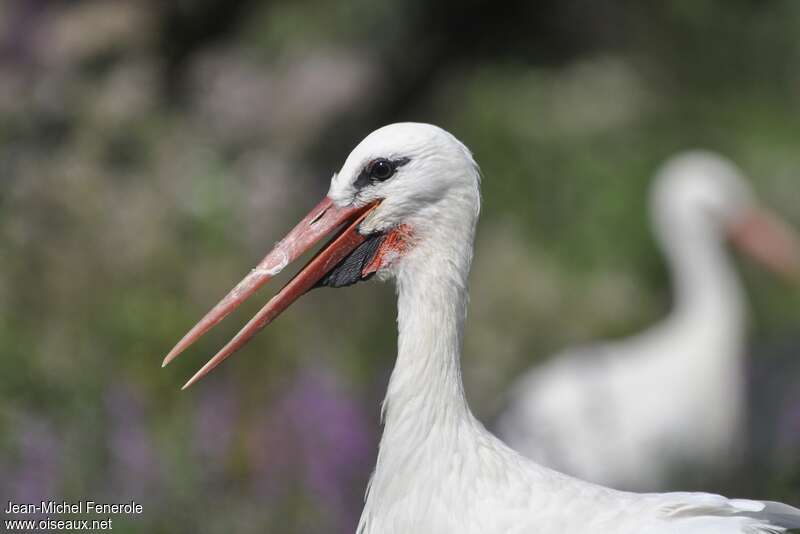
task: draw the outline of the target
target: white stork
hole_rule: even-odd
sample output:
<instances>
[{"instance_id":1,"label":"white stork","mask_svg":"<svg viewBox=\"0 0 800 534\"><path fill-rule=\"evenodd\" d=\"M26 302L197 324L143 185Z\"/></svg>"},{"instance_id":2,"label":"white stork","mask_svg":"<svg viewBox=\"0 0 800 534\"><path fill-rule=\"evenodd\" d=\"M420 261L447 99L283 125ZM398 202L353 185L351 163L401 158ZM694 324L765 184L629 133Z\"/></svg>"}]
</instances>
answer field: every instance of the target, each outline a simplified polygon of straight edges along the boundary
<instances>
[{"instance_id":1,"label":"white stork","mask_svg":"<svg viewBox=\"0 0 800 534\"><path fill-rule=\"evenodd\" d=\"M667 258L675 288L674 307L668 318L643 332L625 340L569 349L521 375L511 389L507 408L498 419L497 432L514 449L547 466L593 482L629 490L667 490L676 473L721 474L741 459L747 397L744 365L746 324L746 308L741 286L725 249L726 240L774 270L790 276L800 274L800 253L796 239L786 225L760 205L736 166L711 152L695 151L676 155L665 164L655 179L650 206L656 235Z\"/></svg>"},{"instance_id":2,"label":"white stork","mask_svg":"<svg viewBox=\"0 0 800 534\"><path fill-rule=\"evenodd\" d=\"M642 494L620 492L575 479L529 461L502 443L473 416L465 400L459 363L464 321L467 309L467 282L480 203L479 170L469 150L452 135L435 126L413 123L391 124L372 133L355 148L333 179L327 197L305 217L245 279L188 333L166 357L165 365L275 274L330 233L334 235L299 273L215 356L185 385L191 385L241 346L305 292L316 286L342 287L376 275L396 282L398 298L398 353L384 405L385 429L358 531L364 534L485 534L490 533L603 534L775 533L800 524L800 510L783 504L696 493Z\"/></svg>"}]
</instances>

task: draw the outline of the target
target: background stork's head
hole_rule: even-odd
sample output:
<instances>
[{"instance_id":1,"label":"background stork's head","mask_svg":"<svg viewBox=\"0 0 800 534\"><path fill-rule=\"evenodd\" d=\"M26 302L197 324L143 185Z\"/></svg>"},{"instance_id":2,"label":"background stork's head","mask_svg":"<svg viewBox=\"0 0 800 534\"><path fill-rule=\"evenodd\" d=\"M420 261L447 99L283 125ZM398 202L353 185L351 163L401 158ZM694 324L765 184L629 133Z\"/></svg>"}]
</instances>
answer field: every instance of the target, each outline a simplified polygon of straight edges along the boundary
<instances>
[{"instance_id":1,"label":"background stork's head","mask_svg":"<svg viewBox=\"0 0 800 534\"><path fill-rule=\"evenodd\" d=\"M340 287L368 279L376 274L387 276L421 272L455 273L463 279L471 261L473 236L480 205L479 172L469 150L452 135L435 126L417 123L400 123L386 126L373 132L352 151L339 172L334 175L328 195L221 301L173 348L164 360L165 365L226 316L274 276L329 235L334 235L283 289L213 358L188 382L187 386L203 376L238 349L304 293L317 286Z\"/></svg>"},{"instance_id":2,"label":"background stork's head","mask_svg":"<svg viewBox=\"0 0 800 534\"><path fill-rule=\"evenodd\" d=\"M668 160L658 172L654 186L652 199L654 213L664 224L679 225L683 221L689 224L708 226L723 235L726 227L731 224L746 211L754 207L756 203L755 195L740 170L730 161L711 152L698 150L679 154Z\"/></svg>"},{"instance_id":3,"label":"background stork's head","mask_svg":"<svg viewBox=\"0 0 800 534\"><path fill-rule=\"evenodd\" d=\"M698 150L682 153L668 160L657 174L652 193L652 210L656 231L667 246L683 246L698 242L730 240L737 248L774 271L796 277L800 271L800 241L785 223L760 203L740 170L730 161L712 152Z\"/></svg>"}]
</instances>

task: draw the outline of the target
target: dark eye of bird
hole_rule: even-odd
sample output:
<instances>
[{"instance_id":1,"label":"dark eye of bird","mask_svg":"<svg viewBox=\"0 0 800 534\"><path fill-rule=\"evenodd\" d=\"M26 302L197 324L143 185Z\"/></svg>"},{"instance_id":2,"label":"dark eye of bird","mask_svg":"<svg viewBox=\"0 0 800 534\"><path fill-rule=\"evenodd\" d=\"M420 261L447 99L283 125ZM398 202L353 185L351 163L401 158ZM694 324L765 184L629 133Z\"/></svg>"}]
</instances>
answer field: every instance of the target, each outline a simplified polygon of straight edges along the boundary
<instances>
[{"instance_id":1,"label":"dark eye of bird","mask_svg":"<svg viewBox=\"0 0 800 534\"><path fill-rule=\"evenodd\" d=\"M389 160L383 159L378 159L371 163L369 171L370 177L379 181L383 181L391 177L395 171L395 166Z\"/></svg>"}]
</instances>

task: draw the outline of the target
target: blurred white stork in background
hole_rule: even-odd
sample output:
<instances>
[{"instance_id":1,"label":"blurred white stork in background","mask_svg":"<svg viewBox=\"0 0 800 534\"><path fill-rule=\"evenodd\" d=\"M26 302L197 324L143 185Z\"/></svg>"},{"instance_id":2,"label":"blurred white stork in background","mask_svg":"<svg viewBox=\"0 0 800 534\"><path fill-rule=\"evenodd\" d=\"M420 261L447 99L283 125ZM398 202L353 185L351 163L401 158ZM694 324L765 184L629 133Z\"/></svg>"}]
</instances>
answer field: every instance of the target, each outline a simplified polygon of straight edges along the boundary
<instances>
[{"instance_id":1,"label":"blurred white stork in background","mask_svg":"<svg viewBox=\"0 0 800 534\"><path fill-rule=\"evenodd\" d=\"M165 365L283 268L332 232L333 236L286 286L263 307L239 333L186 384L191 385L235 351L303 294L317 286L341 287L376 275L396 282L398 298L398 353L384 405L385 427L359 530L362 534L462 534L513 533L584 534L775 533L800 524L800 510L778 503L728 499L717 495L697 493L641 494L620 492L577 480L527 460L489 433L472 414L465 399L460 372L460 351L467 306L467 281L480 202L478 168L467 148L450 134L432 125L406 123L389 125L372 133L354 149L332 181L327 197L282 240L246 278L180 341L165 359Z\"/></svg>"},{"instance_id":2,"label":"blurred white stork in background","mask_svg":"<svg viewBox=\"0 0 800 534\"><path fill-rule=\"evenodd\" d=\"M659 172L652 187L651 210L656 236L667 258L675 293L672 312L662 322L628 339L567 350L518 378L510 390L507 409L497 418L497 433L513 448L543 464L584 479L622 489L648 491L668 489L676 476L698 471L719 476L741 459L747 399L743 358L746 350L746 307L742 289L726 249L726 240L780 274L800 276L800 253L797 240L788 228L759 204L736 166L712 152L694 151L674 156Z\"/></svg>"}]
</instances>

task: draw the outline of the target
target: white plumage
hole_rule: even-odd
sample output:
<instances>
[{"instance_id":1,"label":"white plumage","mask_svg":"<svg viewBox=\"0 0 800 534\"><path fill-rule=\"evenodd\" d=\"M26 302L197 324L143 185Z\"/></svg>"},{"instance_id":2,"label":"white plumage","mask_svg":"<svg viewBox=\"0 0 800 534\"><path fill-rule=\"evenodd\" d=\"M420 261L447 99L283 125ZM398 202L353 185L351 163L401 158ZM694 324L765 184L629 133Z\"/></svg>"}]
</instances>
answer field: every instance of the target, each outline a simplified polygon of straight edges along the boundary
<instances>
[{"instance_id":1,"label":"white plumage","mask_svg":"<svg viewBox=\"0 0 800 534\"><path fill-rule=\"evenodd\" d=\"M449 133L429 124L406 123L389 125L372 133L352 151L340 172L334 176L328 195L275 249L259 265L266 269L285 256L296 258L328 229L346 219L349 224L222 349L188 384L192 383L238 348L315 283L337 287L367 278L376 269L380 277L395 279L398 297L398 353L384 405L385 427L359 528L361 534L615 534L721 534L783 532L786 526L800 526L800 511L785 505L695 493L641 494L620 492L581 481L533 463L504 445L474 418L465 400L460 371L461 342L468 301L467 280L472 258L473 239L480 206L479 171L469 151ZM168 354L165 364L227 314L268 278L254 271L223 300ZM384 236L385 240L361 240L356 236Z\"/></svg>"},{"instance_id":2,"label":"white plumage","mask_svg":"<svg viewBox=\"0 0 800 534\"><path fill-rule=\"evenodd\" d=\"M383 198L382 204L361 226L362 233L372 233L405 223L413 229L414 245L382 273L396 280L398 296L398 354L385 401L385 429L359 529L363 534L458 533L695 533L779 532L781 525L800 524L800 511L789 507L773 509L757 501L730 500L709 494L645 494L623 493L570 478L522 458L487 431L472 415L464 397L460 369L461 340L467 305L467 281L480 202L478 169L467 149L451 135L434 126L418 124L394 124L373 132L353 151L331 185L329 196L338 204ZM359 192L353 185L365 163L376 158L401 156L411 160L390 180Z\"/></svg>"},{"instance_id":3,"label":"white plumage","mask_svg":"<svg viewBox=\"0 0 800 534\"><path fill-rule=\"evenodd\" d=\"M651 205L654 227L669 264L675 289L674 309L664 321L627 340L567 350L521 376L511 389L507 410L498 418L498 433L510 446L539 462L587 480L619 488L649 491L668 488L675 474L699 470L718 475L740 458L746 412L746 394L743 363L746 327L746 308L742 289L725 247L727 237L756 212L757 202L740 173L731 163L711 153L697 151L676 156L665 165L654 182Z\"/></svg>"}]
</instances>

